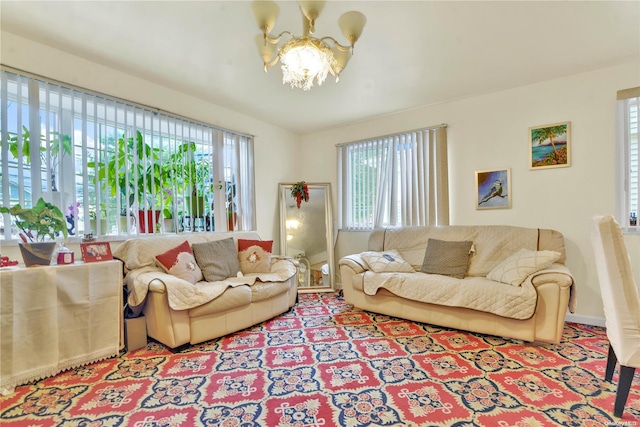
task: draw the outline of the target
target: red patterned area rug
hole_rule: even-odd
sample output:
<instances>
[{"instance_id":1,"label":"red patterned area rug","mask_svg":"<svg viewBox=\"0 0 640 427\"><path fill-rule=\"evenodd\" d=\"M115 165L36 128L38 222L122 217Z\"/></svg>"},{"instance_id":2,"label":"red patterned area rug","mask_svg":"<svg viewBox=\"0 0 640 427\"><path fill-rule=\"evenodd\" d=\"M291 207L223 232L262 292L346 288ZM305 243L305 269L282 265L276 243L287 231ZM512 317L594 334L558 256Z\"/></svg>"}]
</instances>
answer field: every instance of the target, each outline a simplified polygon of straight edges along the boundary
<instances>
[{"instance_id":1,"label":"red patterned area rug","mask_svg":"<svg viewBox=\"0 0 640 427\"><path fill-rule=\"evenodd\" d=\"M609 426L613 425L640 426L640 379L637 373L622 419L612 418L616 385L603 381L607 348L604 329L567 323L561 345L535 344L451 330L352 309L336 294L302 294L296 307L283 315L249 329L172 354L164 346L151 342L146 348L66 372L20 388L0 400L0 425L38 427L50 426L131 426L140 427L179 426L296 426L300 427L359 426Z\"/></svg>"}]
</instances>

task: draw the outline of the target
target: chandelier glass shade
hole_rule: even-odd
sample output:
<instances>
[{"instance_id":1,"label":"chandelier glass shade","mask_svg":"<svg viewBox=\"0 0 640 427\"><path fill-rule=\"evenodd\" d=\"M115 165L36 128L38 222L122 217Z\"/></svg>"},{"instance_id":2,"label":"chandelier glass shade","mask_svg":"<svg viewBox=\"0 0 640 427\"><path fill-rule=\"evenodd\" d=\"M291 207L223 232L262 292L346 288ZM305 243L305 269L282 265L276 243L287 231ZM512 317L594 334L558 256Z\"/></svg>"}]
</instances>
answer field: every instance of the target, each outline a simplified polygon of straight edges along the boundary
<instances>
[{"instance_id":1,"label":"chandelier glass shade","mask_svg":"<svg viewBox=\"0 0 640 427\"><path fill-rule=\"evenodd\" d=\"M293 87L298 87L308 91L313 85L314 78L318 85L322 85L329 73L335 75L334 69L336 60L330 47L324 42L318 39L307 37L294 37L281 48L279 54L283 76L283 83L288 83Z\"/></svg>"},{"instance_id":2,"label":"chandelier glass shade","mask_svg":"<svg viewBox=\"0 0 640 427\"><path fill-rule=\"evenodd\" d=\"M324 5L324 1L300 1L300 7L303 18L303 36L294 36L290 31L285 31L274 37L269 34L274 26L280 9L274 1L253 1L252 10L257 23L263 34L256 36L257 46L264 65L265 73L269 67L280 62L283 75L283 84L290 84L292 88L300 88L307 91L316 83L322 85L329 73L334 76L338 82L340 74L347 64L352 55L355 43L361 34L367 20L362 13L353 11L343 14L339 19L338 23L343 33L349 42L346 46L339 43L332 37L317 38L312 36L315 30L315 21L319 15ZM285 43L280 46L280 41L286 33L291 38Z\"/></svg>"}]
</instances>

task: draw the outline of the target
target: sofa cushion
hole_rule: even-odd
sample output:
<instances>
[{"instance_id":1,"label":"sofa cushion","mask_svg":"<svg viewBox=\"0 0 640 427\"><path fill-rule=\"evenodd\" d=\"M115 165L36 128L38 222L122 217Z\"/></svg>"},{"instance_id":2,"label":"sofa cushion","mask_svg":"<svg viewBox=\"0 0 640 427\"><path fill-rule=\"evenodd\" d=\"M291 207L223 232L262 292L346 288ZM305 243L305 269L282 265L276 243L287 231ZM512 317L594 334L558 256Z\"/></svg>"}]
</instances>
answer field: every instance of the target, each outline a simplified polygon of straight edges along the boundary
<instances>
[{"instance_id":1,"label":"sofa cushion","mask_svg":"<svg viewBox=\"0 0 640 427\"><path fill-rule=\"evenodd\" d=\"M424 273L445 275L461 279L464 278L468 270L470 253L472 245L472 241L447 241L429 238L421 270Z\"/></svg>"},{"instance_id":2,"label":"sofa cushion","mask_svg":"<svg viewBox=\"0 0 640 427\"><path fill-rule=\"evenodd\" d=\"M201 270L197 264L189 242L185 240L183 243L163 253L156 256L156 263L166 272L194 284L204 278Z\"/></svg>"},{"instance_id":3,"label":"sofa cushion","mask_svg":"<svg viewBox=\"0 0 640 427\"><path fill-rule=\"evenodd\" d=\"M252 301L252 292L250 286L237 286L227 288L221 295L207 302L188 309L188 314L191 319L218 314L250 305Z\"/></svg>"},{"instance_id":4,"label":"sofa cushion","mask_svg":"<svg viewBox=\"0 0 640 427\"><path fill-rule=\"evenodd\" d=\"M535 251L523 248L499 264L486 276L488 279L500 282L514 286L520 286L529 275L548 267L553 263L560 259L561 253L549 250Z\"/></svg>"},{"instance_id":5,"label":"sofa cushion","mask_svg":"<svg viewBox=\"0 0 640 427\"><path fill-rule=\"evenodd\" d=\"M437 274L413 273L379 273L366 272L355 275L354 281L361 278L364 295L373 296L384 290L397 297L440 306L457 307L492 313L504 317L523 320L528 319L535 313L538 295L531 281L525 281L522 286L514 287L490 280L485 277L474 277L470 276L460 279L449 276ZM402 299L394 302L385 298L384 302L380 301L381 305L388 303L389 306L402 306Z\"/></svg>"},{"instance_id":6,"label":"sofa cushion","mask_svg":"<svg viewBox=\"0 0 640 427\"><path fill-rule=\"evenodd\" d=\"M238 257L240 265L240 268L243 274L256 273L263 273L270 272L273 240L268 240L264 241L260 240L238 239Z\"/></svg>"},{"instance_id":7,"label":"sofa cushion","mask_svg":"<svg viewBox=\"0 0 640 427\"><path fill-rule=\"evenodd\" d=\"M397 250L389 250L384 252L370 251L362 252L360 255L363 260L369 265L369 269L377 273L384 272L415 272L414 268L407 262L404 259Z\"/></svg>"},{"instance_id":8,"label":"sofa cushion","mask_svg":"<svg viewBox=\"0 0 640 427\"><path fill-rule=\"evenodd\" d=\"M253 303L273 298L276 296L289 291L290 288L285 283L279 282L257 282L251 286L251 290L252 298L251 302Z\"/></svg>"},{"instance_id":9,"label":"sofa cushion","mask_svg":"<svg viewBox=\"0 0 640 427\"><path fill-rule=\"evenodd\" d=\"M225 239L193 244L192 248L197 264L201 269L205 280L209 282L220 281L230 277L236 277L240 269L237 252L234 240L231 236L230 238Z\"/></svg>"}]
</instances>

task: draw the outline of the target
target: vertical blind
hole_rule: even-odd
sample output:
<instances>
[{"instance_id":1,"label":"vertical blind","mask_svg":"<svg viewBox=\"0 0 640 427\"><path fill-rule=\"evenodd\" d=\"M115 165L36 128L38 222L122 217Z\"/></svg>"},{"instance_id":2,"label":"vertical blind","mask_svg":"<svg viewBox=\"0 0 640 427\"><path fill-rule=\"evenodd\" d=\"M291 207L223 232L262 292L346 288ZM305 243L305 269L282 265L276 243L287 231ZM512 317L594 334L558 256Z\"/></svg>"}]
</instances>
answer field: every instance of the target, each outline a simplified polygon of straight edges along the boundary
<instances>
[{"instance_id":1,"label":"vertical blind","mask_svg":"<svg viewBox=\"0 0 640 427\"><path fill-rule=\"evenodd\" d=\"M136 234L148 232L223 230L232 229L240 230L255 229L253 165L253 141L252 137L118 99L3 69L1 73L1 104L0 109L2 176L1 198L3 207L19 203L24 207L32 206L41 196L59 207L66 216L72 236L92 232L99 235ZM11 227L5 227L3 238L12 238ZM10 215L3 215L4 225L9 223Z\"/></svg>"},{"instance_id":2,"label":"vertical blind","mask_svg":"<svg viewBox=\"0 0 640 427\"><path fill-rule=\"evenodd\" d=\"M348 230L370 230L375 227L392 226L445 225L449 223L448 180L446 125L441 125L436 127L428 128L339 145L338 150L338 168L339 214L340 228Z\"/></svg>"}]
</instances>

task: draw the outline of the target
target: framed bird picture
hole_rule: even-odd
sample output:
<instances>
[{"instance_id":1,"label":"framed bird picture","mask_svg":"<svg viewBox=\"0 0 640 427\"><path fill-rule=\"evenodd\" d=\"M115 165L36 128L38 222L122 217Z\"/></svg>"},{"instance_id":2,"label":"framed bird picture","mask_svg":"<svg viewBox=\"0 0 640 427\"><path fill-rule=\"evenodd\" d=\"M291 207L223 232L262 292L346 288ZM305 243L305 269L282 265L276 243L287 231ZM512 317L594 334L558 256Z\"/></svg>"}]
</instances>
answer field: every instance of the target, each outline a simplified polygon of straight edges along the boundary
<instances>
[{"instance_id":1,"label":"framed bird picture","mask_svg":"<svg viewBox=\"0 0 640 427\"><path fill-rule=\"evenodd\" d=\"M511 171L509 167L505 169L475 171L476 195L476 210L492 209L511 208L511 196L512 192L511 183Z\"/></svg>"}]
</instances>

